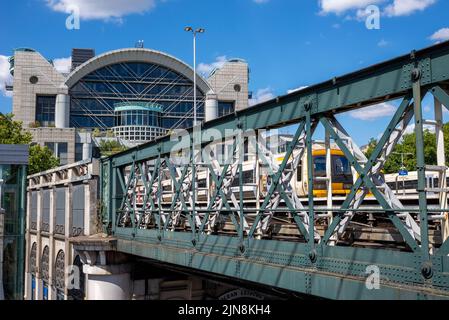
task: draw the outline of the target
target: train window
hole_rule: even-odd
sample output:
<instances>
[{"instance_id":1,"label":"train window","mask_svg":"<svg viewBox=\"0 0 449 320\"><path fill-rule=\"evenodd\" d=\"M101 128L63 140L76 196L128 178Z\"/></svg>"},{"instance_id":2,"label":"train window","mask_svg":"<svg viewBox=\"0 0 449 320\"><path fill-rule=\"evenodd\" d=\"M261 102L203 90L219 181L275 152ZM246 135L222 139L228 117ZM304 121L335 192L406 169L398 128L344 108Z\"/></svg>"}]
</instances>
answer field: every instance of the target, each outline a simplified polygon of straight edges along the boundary
<instances>
[{"instance_id":1,"label":"train window","mask_svg":"<svg viewBox=\"0 0 449 320\"><path fill-rule=\"evenodd\" d=\"M321 174L326 173L326 158L323 156L318 156L314 157L314 170L315 174Z\"/></svg>"},{"instance_id":2,"label":"train window","mask_svg":"<svg viewBox=\"0 0 449 320\"><path fill-rule=\"evenodd\" d=\"M348 159L342 156L334 156L333 159L334 164L335 174L346 174L351 173L351 171Z\"/></svg>"},{"instance_id":3,"label":"train window","mask_svg":"<svg viewBox=\"0 0 449 320\"><path fill-rule=\"evenodd\" d=\"M202 179L198 181L198 188L205 188L207 187L207 183L206 179Z\"/></svg>"},{"instance_id":4,"label":"train window","mask_svg":"<svg viewBox=\"0 0 449 320\"><path fill-rule=\"evenodd\" d=\"M300 164L297 169L297 181L300 182L302 181L302 165Z\"/></svg>"},{"instance_id":5,"label":"train window","mask_svg":"<svg viewBox=\"0 0 449 320\"><path fill-rule=\"evenodd\" d=\"M256 170L248 170L243 172L243 178L244 184L247 184L254 183L255 171ZM239 187L240 183L239 184L240 180L238 177L235 179L234 179L232 184L231 187Z\"/></svg>"}]
</instances>

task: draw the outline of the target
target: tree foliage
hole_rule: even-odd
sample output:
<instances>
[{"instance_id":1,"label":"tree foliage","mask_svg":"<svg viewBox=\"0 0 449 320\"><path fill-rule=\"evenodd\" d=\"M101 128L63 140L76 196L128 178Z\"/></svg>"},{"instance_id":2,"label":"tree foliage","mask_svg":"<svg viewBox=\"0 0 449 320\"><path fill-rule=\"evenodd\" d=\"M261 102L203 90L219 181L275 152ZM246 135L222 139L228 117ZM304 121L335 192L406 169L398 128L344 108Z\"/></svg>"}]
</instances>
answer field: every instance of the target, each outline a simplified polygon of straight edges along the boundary
<instances>
[{"instance_id":1,"label":"tree foliage","mask_svg":"<svg viewBox=\"0 0 449 320\"><path fill-rule=\"evenodd\" d=\"M56 167L60 165L59 159L54 156L52 151L47 147L42 147L39 145L32 145L30 148L30 153L28 170L28 174L33 174L48 170Z\"/></svg>"},{"instance_id":2,"label":"tree foliage","mask_svg":"<svg viewBox=\"0 0 449 320\"><path fill-rule=\"evenodd\" d=\"M0 144L30 144L32 140L32 136L31 133L23 131L22 126L22 122L13 120L14 115L10 114L5 114L7 115L0 114Z\"/></svg>"},{"instance_id":3,"label":"tree foliage","mask_svg":"<svg viewBox=\"0 0 449 320\"><path fill-rule=\"evenodd\" d=\"M398 173L402 166L402 152L404 155L404 167L410 171L416 171L417 167L416 158L416 135L414 133L404 135L402 140L395 148L393 154L391 154L384 167L384 173ZM437 165L437 157L436 138L435 134L426 129L424 132L424 147L425 163L428 165ZM449 122L443 126L444 135L445 153L447 165L449 164ZM365 152L366 157L370 157L378 143L376 139L371 139Z\"/></svg>"},{"instance_id":4,"label":"tree foliage","mask_svg":"<svg viewBox=\"0 0 449 320\"><path fill-rule=\"evenodd\" d=\"M126 150L127 148L119 143L118 141L114 140L101 140L99 146L100 152L102 156L109 156Z\"/></svg>"},{"instance_id":5,"label":"tree foliage","mask_svg":"<svg viewBox=\"0 0 449 320\"><path fill-rule=\"evenodd\" d=\"M22 122L13 120L13 114L0 114L0 144L31 144L32 140L32 136L30 132L23 130L22 126ZM31 145L29 151L29 159L28 174L32 174L51 169L59 165L59 159L54 156L51 150L47 147L42 147L38 145Z\"/></svg>"}]
</instances>

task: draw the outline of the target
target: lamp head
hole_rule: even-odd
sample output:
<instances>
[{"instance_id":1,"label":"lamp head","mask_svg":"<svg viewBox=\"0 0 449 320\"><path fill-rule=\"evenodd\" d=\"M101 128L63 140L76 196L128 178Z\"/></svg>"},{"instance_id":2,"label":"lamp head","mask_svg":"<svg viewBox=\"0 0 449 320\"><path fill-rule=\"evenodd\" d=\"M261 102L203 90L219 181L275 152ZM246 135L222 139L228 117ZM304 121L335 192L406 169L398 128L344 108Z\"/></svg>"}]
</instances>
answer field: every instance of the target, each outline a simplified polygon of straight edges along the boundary
<instances>
[{"instance_id":1,"label":"lamp head","mask_svg":"<svg viewBox=\"0 0 449 320\"><path fill-rule=\"evenodd\" d=\"M195 31L198 33L204 33L205 31L205 29L201 28L200 28Z\"/></svg>"},{"instance_id":2,"label":"lamp head","mask_svg":"<svg viewBox=\"0 0 449 320\"><path fill-rule=\"evenodd\" d=\"M193 31L193 28L189 26L188 26L183 29L187 32L189 32Z\"/></svg>"}]
</instances>

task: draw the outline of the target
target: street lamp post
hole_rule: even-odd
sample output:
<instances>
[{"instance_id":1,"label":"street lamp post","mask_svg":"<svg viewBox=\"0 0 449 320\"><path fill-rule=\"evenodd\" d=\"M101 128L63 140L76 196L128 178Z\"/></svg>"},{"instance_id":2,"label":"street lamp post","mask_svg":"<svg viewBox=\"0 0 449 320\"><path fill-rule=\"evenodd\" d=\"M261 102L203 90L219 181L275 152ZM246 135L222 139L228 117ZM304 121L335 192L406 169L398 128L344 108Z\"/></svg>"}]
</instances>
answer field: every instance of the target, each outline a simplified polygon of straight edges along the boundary
<instances>
[{"instance_id":1,"label":"street lamp post","mask_svg":"<svg viewBox=\"0 0 449 320\"><path fill-rule=\"evenodd\" d=\"M199 33L204 33L206 29L200 28L199 28L195 30L191 27L186 27L184 30L187 32L192 32L193 34L193 54L194 74L194 120L193 125L196 126L197 124L197 90L196 81L197 77L196 66L196 35Z\"/></svg>"}]
</instances>

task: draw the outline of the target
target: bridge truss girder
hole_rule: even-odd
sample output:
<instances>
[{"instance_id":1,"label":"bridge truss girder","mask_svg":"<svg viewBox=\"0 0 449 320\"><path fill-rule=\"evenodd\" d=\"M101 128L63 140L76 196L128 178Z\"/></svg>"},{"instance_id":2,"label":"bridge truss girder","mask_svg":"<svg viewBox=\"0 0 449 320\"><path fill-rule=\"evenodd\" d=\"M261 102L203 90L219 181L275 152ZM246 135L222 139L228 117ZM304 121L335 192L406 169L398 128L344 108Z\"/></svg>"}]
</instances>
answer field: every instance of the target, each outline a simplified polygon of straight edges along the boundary
<instances>
[{"instance_id":1,"label":"bridge truss girder","mask_svg":"<svg viewBox=\"0 0 449 320\"><path fill-rule=\"evenodd\" d=\"M195 129L190 130L189 162L180 164L168 155L180 152L175 141L168 136L103 160L103 179L110 179L101 192L107 194L103 219L117 239L117 250L152 259L317 296L344 299L449 298L449 251L447 207L447 191L442 181L439 189L441 210L428 209L425 171L429 168L424 162L422 98L427 92L432 94L437 102L436 107L449 106L449 43L444 43L303 90L205 124L200 135ZM315 209L312 187L308 192L307 207L290 191L291 168L297 165L299 157L306 152L308 168L308 185L313 185L312 155L313 133L320 122L349 160L357 178L353 188L340 208ZM243 133L249 129L255 131L283 126L297 123L297 130L281 164L270 161L271 155L265 150L256 156L256 167L262 162L267 167L272 183L260 200L259 174L256 178L257 208L248 208L243 199L243 169L240 163L244 142L251 140ZM414 116L416 132L419 210L406 210L379 174ZM336 118L336 114L367 107L380 102L399 98L403 100L370 158L365 157ZM340 246L339 241L355 214L376 214L385 213L402 238L397 248L376 249ZM208 162L198 151L210 144L213 131L233 143L232 161L224 165ZM294 241L269 240L266 234L279 211L297 228L298 236ZM206 172L208 182L215 186L209 189L207 206L198 204L198 172ZM431 245L429 239L429 222L437 219L442 238L441 245ZM360 209L360 205L370 191L381 205L381 210ZM370 270L377 270L380 277L380 290L372 289L366 282L371 279ZM170 204L164 208L164 182L168 179L172 181ZM217 223L221 219L233 225L236 234L221 233ZM322 234L317 231L317 223L323 219L321 212L332 212ZM139 196L138 186L144 189L142 206L137 205ZM238 193L231 190L234 181L239 181ZM238 133L227 133L227 128L239 128ZM261 149L260 138L256 138L255 149ZM286 209L278 209L282 201Z\"/></svg>"}]
</instances>

